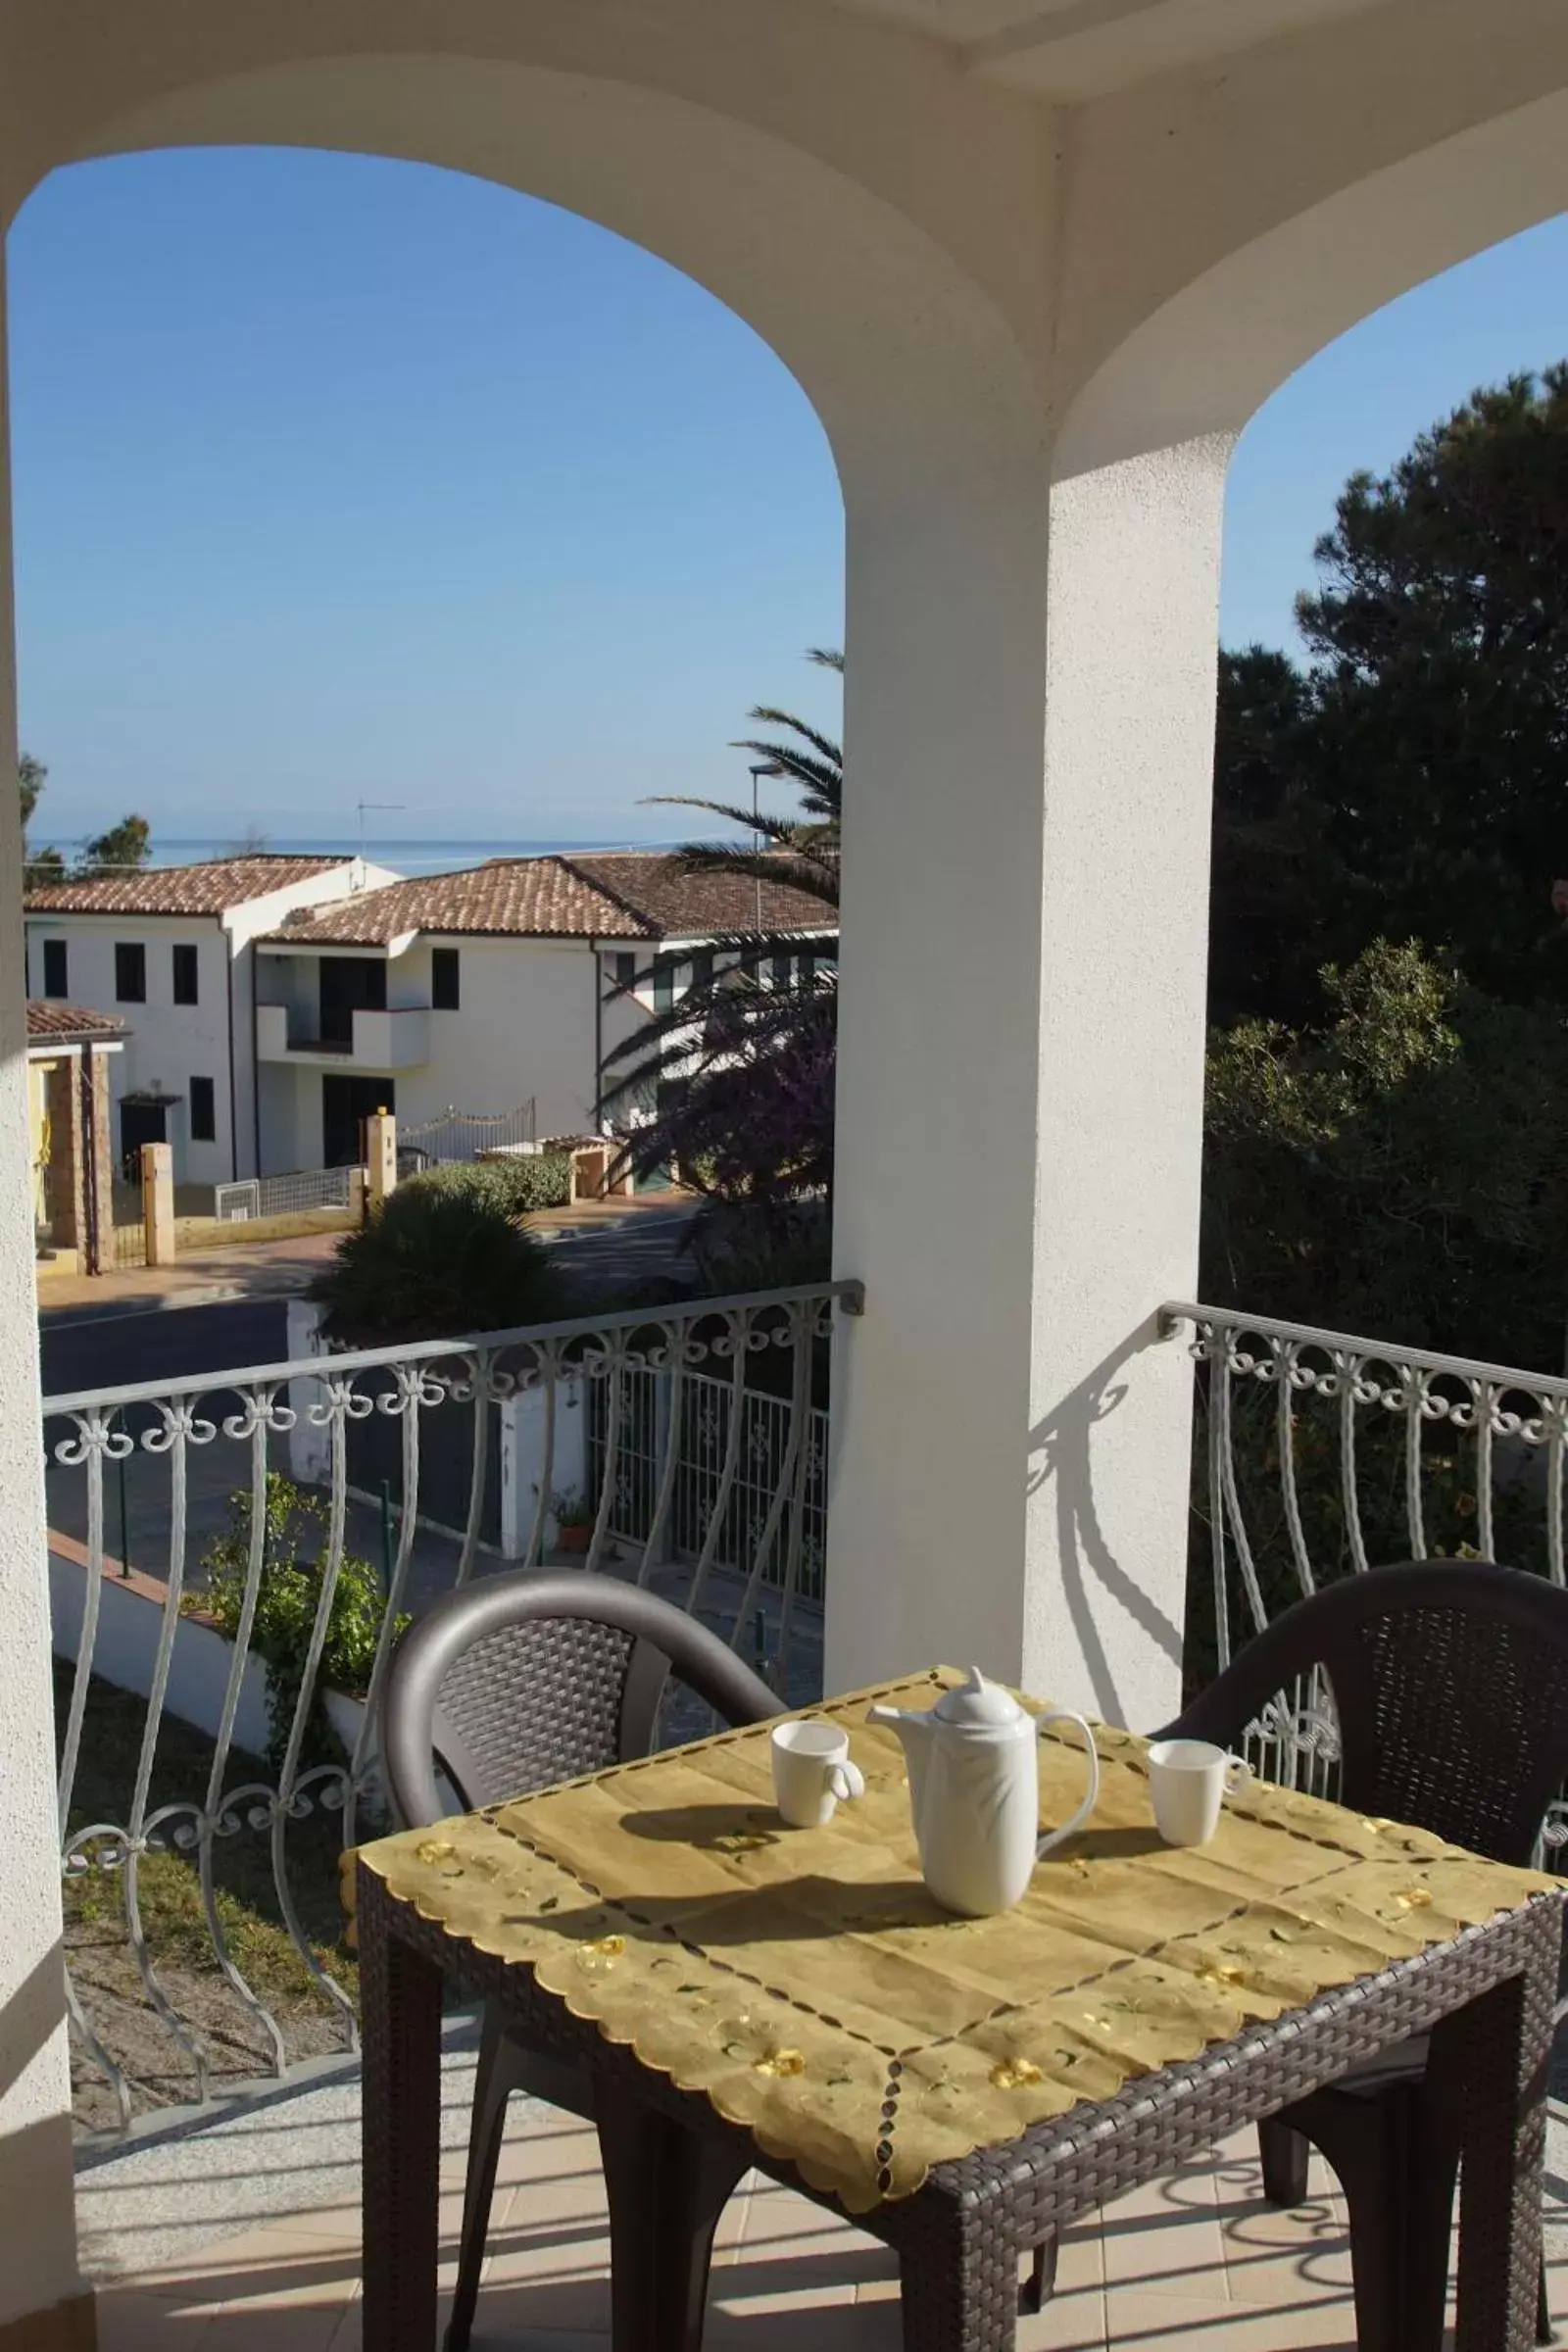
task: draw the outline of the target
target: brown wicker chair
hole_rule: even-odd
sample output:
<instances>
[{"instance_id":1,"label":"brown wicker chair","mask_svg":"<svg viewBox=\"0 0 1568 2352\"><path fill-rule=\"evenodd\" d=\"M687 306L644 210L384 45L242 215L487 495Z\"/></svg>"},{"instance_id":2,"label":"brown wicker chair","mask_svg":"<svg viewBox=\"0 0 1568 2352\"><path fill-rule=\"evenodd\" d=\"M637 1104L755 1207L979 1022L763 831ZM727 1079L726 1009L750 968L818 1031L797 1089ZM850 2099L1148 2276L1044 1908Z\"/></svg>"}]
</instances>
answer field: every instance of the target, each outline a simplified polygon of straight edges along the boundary
<instances>
[{"instance_id":1,"label":"brown wicker chair","mask_svg":"<svg viewBox=\"0 0 1568 2352\"><path fill-rule=\"evenodd\" d=\"M1568 1781L1568 1592L1533 1575L1479 1562L1418 1562L1353 1575L1299 1602L1260 1635L1165 1732L1232 1746L1272 1700L1294 1705L1292 1694L1316 1668L1328 1682L1339 1731L1339 1799L1360 1812L1407 1822L1503 1863L1528 1865L1548 1805ZM1425 2352L1442 2344L1458 2133L1427 2090L1425 2038L1292 2106L1259 2127L1265 2193L1278 2206L1305 2201L1309 2142L1319 2147L1345 2187L1350 2221L1359 2352ZM1538 2312L1538 2341L1551 2342L1544 2277Z\"/></svg>"},{"instance_id":2,"label":"brown wicker chair","mask_svg":"<svg viewBox=\"0 0 1568 2352\"><path fill-rule=\"evenodd\" d=\"M388 1680L383 1734L384 1762L396 1810L407 1827L425 1826L450 1811L438 1780L442 1770L464 1809L481 1806L649 1752L661 1700L670 1670L730 1724L755 1722L778 1711L775 1695L715 1635L657 1596L610 1577L534 1570L490 1577L443 1598L405 1636ZM476 2075L458 2278L446 2341L449 2352L463 2352L469 2339L508 2103L514 2091L525 2091L581 2116L594 2114L588 2076L531 2047L487 2005Z\"/></svg>"}]
</instances>

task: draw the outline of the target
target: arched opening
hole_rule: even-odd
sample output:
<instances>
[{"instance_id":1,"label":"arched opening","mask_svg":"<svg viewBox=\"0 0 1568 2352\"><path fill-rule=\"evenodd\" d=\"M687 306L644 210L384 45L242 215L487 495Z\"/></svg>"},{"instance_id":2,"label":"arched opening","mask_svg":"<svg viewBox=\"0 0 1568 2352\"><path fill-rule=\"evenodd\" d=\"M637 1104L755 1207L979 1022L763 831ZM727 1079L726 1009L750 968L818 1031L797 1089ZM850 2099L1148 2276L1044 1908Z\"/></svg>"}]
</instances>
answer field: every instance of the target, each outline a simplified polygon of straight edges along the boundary
<instances>
[{"instance_id":1,"label":"arched opening","mask_svg":"<svg viewBox=\"0 0 1568 2352\"><path fill-rule=\"evenodd\" d=\"M676 814L644 805L658 792L744 798L746 768L729 747L752 704L800 692L812 715L837 717L800 650L842 634L842 505L817 417L772 353L733 313L641 247L496 183L432 168L317 151L186 149L87 163L44 181L13 226L9 256L21 735L51 769L31 837L75 848L124 811L157 802L154 852L168 864L260 835L275 850L357 846L364 800L367 845L407 871L430 870L443 844L615 846L681 838Z\"/></svg>"},{"instance_id":2,"label":"arched opening","mask_svg":"<svg viewBox=\"0 0 1568 2352\"><path fill-rule=\"evenodd\" d=\"M278 931L316 901L280 902L255 947L217 966L214 916L182 929L169 900L142 922L116 903L56 918L61 986L125 1023L110 1112L117 1146L171 1145L179 1215L211 1217L223 1177L258 1182L255 1212L362 1154L360 1115L393 1107L403 1136L467 1124L458 1153L583 1133L605 1073L598 1048L626 1012L607 985L618 957L649 958L634 844L684 839L703 819L642 806L653 792L745 803L748 710L796 698L805 646L840 635L842 511L822 431L795 382L748 325L654 255L510 188L419 165L295 149L187 149L95 161L42 183L11 234L20 700L26 736L51 770L30 842L74 850L127 805L150 816L157 863L176 867L242 852L275 861L369 858L368 888L341 879L319 903L362 915L376 889L464 878L356 954ZM128 1923L68 1882L66 1951L90 2036L77 2040L77 2122L113 2127L127 2077L138 2109L189 2093L189 2048L115 1988L136 1966ZM268 2034L174 1955L181 1890L167 1845L145 1874L136 1936L167 2001L211 2052L215 2089L266 2067ZM139 1744L123 1661L85 1637L57 1672L57 1720L69 1722L83 1658L93 1666L66 1805L68 1837L125 1811L136 1777L116 1735ZM559 916L563 944L462 920L485 860L569 850L611 936ZM223 1893L278 1961L277 2017L290 2065L335 2044L337 2024L294 1975L289 1929L266 1884L265 1844L248 1834L251 1858L231 1885L232 1844L217 1849ZM138 1446L111 1497L116 1555L172 1579L167 1465ZM710 1566L708 1609L746 1587L748 1512L781 1475L781 1409L748 1404L746 1493ZM685 1223L650 1219L606 1279L567 1236L564 1313L643 1277L678 1288ZM231 1471L183 1495L183 1574L192 1591L218 1591L244 1461L230 1447ZM198 1797L224 1736L175 1695L157 1733L180 1801ZM228 1367L300 1354L283 1300L207 1324ZM492 1560L524 1556L531 1530L507 1523L511 1426L497 1419L477 1532ZM446 1437L438 1416L425 1426L425 1516L465 1526L470 1426L456 1439L445 1505L432 1490ZM679 1462L680 1561L694 1567L713 1483L695 1433ZM398 1448L348 1473L402 1531L419 1506ZM598 1514L611 1433L602 1416L574 1470L559 1446L551 1486ZM47 1485L52 1534L91 1545L86 1479L55 1461ZM147 1326L135 1315L100 1337L90 1377L135 1379ZM609 1528L618 1566L652 1531L641 1488ZM331 1475L275 1446L270 1463L312 1506ZM807 665L805 710L836 732L836 691ZM45 1343L45 1394L79 1385L60 1345ZM248 1725L225 1778L269 1777ZM410 1575L458 1559L415 1531ZM117 1225L141 1240L140 1191L121 1185ZM820 1605L806 1595L795 1639L820 1652ZM473 1310L489 1325L527 1319L483 1297ZM693 1396L729 1410L716 1370ZM255 1162L233 1164L254 1121ZM526 1104L527 1134L501 1128Z\"/></svg>"},{"instance_id":3,"label":"arched opening","mask_svg":"<svg viewBox=\"0 0 1568 2352\"><path fill-rule=\"evenodd\" d=\"M1292 1355L1280 1324L1341 1333L1553 1378L1563 1366L1555 1109L1567 972L1558 883L1563 848L1558 551L1568 450L1560 302L1568 218L1560 216L1425 281L1315 355L1252 417L1233 464L1217 707L1201 1298L1256 1318L1246 1345L1321 1372L1323 1354ZM1250 1591L1213 1570L1208 1530L1195 1546L1193 1595L1209 1640L1214 1592L1227 1593L1235 1645L1260 1605L1273 1615L1302 1591L1365 1560L1472 1551L1552 1574L1560 1531L1528 1443L1493 1461L1494 1430L1456 1408L1465 1381L1425 1359L1411 1373L1433 1408L1419 1431L1380 1401L1345 1430L1314 1377L1299 1382L1292 1462L1278 1458L1275 1399L1238 1390L1226 1437L1235 1456L1235 1504L1219 1531L1250 1530Z\"/></svg>"}]
</instances>

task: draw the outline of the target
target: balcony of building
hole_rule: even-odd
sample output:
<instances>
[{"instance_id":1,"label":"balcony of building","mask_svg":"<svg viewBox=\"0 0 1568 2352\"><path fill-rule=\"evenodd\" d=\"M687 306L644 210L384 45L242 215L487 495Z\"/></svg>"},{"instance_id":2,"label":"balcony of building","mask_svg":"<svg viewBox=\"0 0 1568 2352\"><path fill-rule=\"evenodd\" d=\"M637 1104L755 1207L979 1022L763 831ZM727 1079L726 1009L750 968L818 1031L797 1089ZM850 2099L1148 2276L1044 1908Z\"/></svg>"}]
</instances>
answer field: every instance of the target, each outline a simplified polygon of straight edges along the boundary
<instances>
[{"instance_id":1,"label":"balcony of building","mask_svg":"<svg viewBox=\"0 0 1568 2352\"><path fill-rule=\"evenodd\" d=\"M297 1309L292 1363L47 1400L50 1564L62 1750L61 1806L84 2262L97 2282L103 2352L175 2343L343 2352L360 2341L355 1968L337 1903L337 1851L382 1822L378 1712L394 1624L457 1586L515 1564L571 1562L645 1586L702 1619L798 1706L822 1693L830 1562L831 1342L876 1305L843 1283L347 1356L325 1352ZM1192 1385L1193 1442L1181 1678L1194 1690L1304 1591L1445 1545L1456 1495L1487 1553L1506 1520L1509 1557L1562 1583L1568 1381L1175 1301L1163 1308L1149 1348ZM1317 2158L1306 2204L1283 2213L1261 2200L1255 2135L1241 2134L1079 2223L1063 2242L1055 2298L1019 2324L1018 2352L1347 2351L1355 2342L1346 2204ZM607 2341L610 2254L597 2145L590 2127L526 2100L513 2110L487 2256L476 2344L594 2352ZM901 2328L897 2270L883 2246L770 2181L744 2182L721 2223L710 2300L709 2352L822 2344L843 2352L891 2352ZM368 1562L374 1614L358 1690L332 1689L318 1656L279 1716L251 1633L273 1564L234 1544L236 1492L259 1510L277 1472L309 1499L332 1576ZM1246 1744L1274 1784L1331 1794L1339 1766L1338 1727L1320 1694L1286 1690L1258 1712ZM471 2052L458 2018L447 2064L446 2232L457 2228ZM1568 2312L1567 2221L1554 2106L1546 2218L1551 2292ZM114 1531L128 1523L152 1571L122 1572ZM677 1702L660 1738L700 1735L708 1719ZM1541 1828L1548 1864L1566 1837L1559 1803ZM208 1598L226 1538L229 1590ZM239 1956L244 1997L220 1981Z\"/></svg>"},{"instance_id":2,"label":"balcony of building","mask_svg":"<svg viewBox=\"0 0 1568 2352\"><path fill-rule=\"evenodd\" d=\"M334 1033L322 1035L323 1024L317 1009L263 1003L257 1006L257 1051L259 1060L329 1069L393 1072L424 1065L430 1058L430 1008L426 1005L390 1008L350 1007L331 1026Z\"/></svg>"}]
</instances>

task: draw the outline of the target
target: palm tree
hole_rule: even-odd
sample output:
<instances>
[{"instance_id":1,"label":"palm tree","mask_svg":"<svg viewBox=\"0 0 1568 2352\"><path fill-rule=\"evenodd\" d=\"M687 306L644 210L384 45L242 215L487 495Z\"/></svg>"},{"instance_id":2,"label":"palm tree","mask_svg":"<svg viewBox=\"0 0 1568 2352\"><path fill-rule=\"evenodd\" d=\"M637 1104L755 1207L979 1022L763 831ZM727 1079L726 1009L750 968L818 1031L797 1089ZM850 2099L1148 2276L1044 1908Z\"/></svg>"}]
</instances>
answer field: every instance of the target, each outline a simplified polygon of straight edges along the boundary
<instances>
[{"instance_id":1,"label":"palm tree","mask_svg":"<svg viewBox=\"0 0 1568 2352\"><path fill-rule=\"evenodd\" d=\"M799 933L760 925L714 938L715 967L606 1057L619 1069L604 1095L605 1107L642 1114L624 1131L619 1164L641 1177L677 1162L684 1181L720 1202L739 1203L774 1215L826 1197L831 1185L833 1062L837 976L834 958L804 955ZM735 744L795 783L802 798L798 812L757 811L692 796L655 795L659 804L690 808L758 836L750 843L692 842L670 854L685 874L721 873L801 892L837 913L844 760L838 743L791 711L760 705L750 717L779 733ZM789 981L760 982L762 958L789 956ZM685 959L660 955L617 994ZM842 674L842 654L815 647L808 658Z\"/></svg>"},{"instance_id":2,"label":"palm tree","mask_svg":"<svg viewBox=\"0 0 1568 2352\"><path fill-rule=\"evenodd\" d=\"M793 780L802 792L802 811L792 817L689 796L653 795L649 804L693 808L739 829L759 833L767 844L691 843L672 853L685 873L722 872L793 887L836 909L839 903L839 858L844 760L840 745L795 714L770 706L759 706L750 712L752 720L786 730L796 740L741 739L730 748L755 753L769 769ZM841 675L845 661L840 651L812 647L807 659Z\"/></svg>"}]
</instances>

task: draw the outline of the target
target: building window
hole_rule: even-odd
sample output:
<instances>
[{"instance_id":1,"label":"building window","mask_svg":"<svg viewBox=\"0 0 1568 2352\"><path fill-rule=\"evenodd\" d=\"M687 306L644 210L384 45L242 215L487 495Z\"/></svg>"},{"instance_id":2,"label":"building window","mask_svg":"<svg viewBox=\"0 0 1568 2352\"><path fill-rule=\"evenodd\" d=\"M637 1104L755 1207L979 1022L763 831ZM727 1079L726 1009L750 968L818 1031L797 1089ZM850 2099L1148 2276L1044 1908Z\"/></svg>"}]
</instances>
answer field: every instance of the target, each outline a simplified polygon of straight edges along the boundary
<instances>
[{"instance_id":1,"label":"building window","mask_svg":"<svg viewBox=\"0 0 1568 2352\"><path fill-rule=\"evenodd\" d=\"M210 1142L216 1141L215 1080L206 1076L193 1076L190 1080L189 1102L189 1128L191 1141Z\"/></svg>"},{"instance_id":2,"label":"building window","mask_svg":"<svg viewBox=\"0 0 1568 2352\"><path fill-rule=\"evenodd\" d=\"M636 956L634 952L616 952L610 959L613 984L619 988L631 988L636 980Z\"/></svg>"},{"instance_id":3,"label":"building window","mask_svg":"<svg viewBox=\"0 0 1568 2352\"><path fill-rule=\"evenodd\" d=\"M48 939L43 942L43 995L50 999L65 1000L69 998L69 966L68 944L65 939Z\"/></svg>"},{"instance_id":4,"label":"building window","mask_svg":"<svg viewBox=\"0 0 1568 2352\"><path fill-rule=\"evenodd\" d=\"M693 956L690 966L691 984L693 989L707 988L712 982L714 970L714 952L710 949L699 951Z\"/></svg>"},{"instance_id":5,"label":"building window","mask_svg":"<svg viewBox=\"0 0 1568 2352\"><path fill-rule=\"evenodd\" d=\"M460 953L454 949L435 948L431 952L431 998L433 1009L460 1010Z\"/></svg>"},{"instance_id":6,"label":"building window","mask_svg":"<svg viewBox=\"0 0 1568 2352\"><path fill-rule=\"evenodd\" d=\"M199 1002L198 970L198 952L195 944L174 944L172 951L172 999L175 1004L193 1005Z\"/></svg>"},{"instance_id":7,"label":"building window","mask_svg":"<svg viewBox=\"0 0 1568 2352\"><path fill-rule=\"evenodd\" d=\"M790 986L791 974L791 958L789 955L773 955L770 960L772 984L777 988L786 989Z\"/></svg>"},{"instance_id":8,"label":"building window","mask_svg":"<svg viewBox=\"0 0 1568 2352\"><path fill-rule=\"evenodd\" d=\"M140 943L116 943L115 951L116 996L118 1002L139 1004L146 1003L146 948Z\"/></svg>"},{"instance_id":9,"label":"building window","mask_svg":"<svg viewBox=\"0 0 1568 2352\"><path fill-rule=\"evenodd\" d=\"M653 974L653 1005L656 1012L669 1009L673 1005L675 991L675 966L672 960L662 958L656 962Z\"/></svg>"},{"instance_id":10,"label":"building window","mask_svg":"<svg viewBox=\"0 0 1568 2352\"><path fill-rule=\"evenodd\" d=\"M800 956L797 960L797 969L799 983L803 990L809 990L813 983L816 969L816 956L808 953Z\"/></svg>"}]
</instances>

